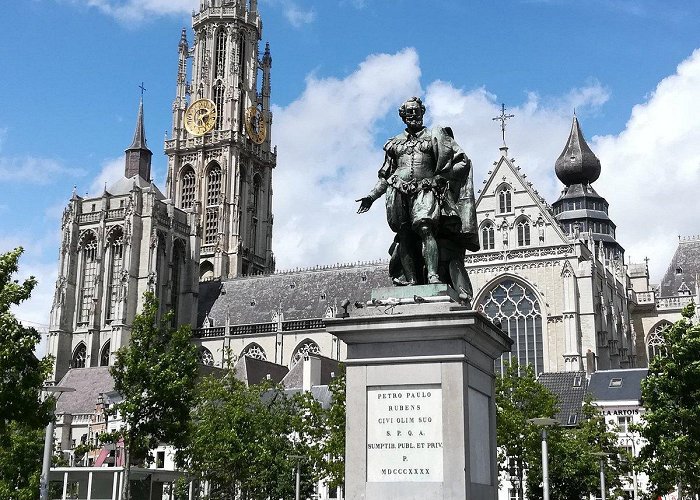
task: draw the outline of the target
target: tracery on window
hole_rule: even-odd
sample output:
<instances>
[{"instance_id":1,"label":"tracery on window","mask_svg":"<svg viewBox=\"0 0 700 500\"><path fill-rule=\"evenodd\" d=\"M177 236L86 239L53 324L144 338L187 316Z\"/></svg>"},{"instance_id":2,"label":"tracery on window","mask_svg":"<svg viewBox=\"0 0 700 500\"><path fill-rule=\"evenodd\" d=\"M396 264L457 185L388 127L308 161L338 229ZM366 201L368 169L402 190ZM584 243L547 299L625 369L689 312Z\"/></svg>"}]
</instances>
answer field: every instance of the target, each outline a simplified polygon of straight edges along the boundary
<instances>
[{"instance_id":1,"label":"tracery on window","mask_svg":"<svg viewBox=\"0 0 700 500\"><path fill-rule=\"evenodd\" d=\"M657 324L649 333L647 337L648 357L650 362L655 356L667 356L667 350L663 332L670 327L672 323L664 321Z\"/></svg>"},{"instance_id":2,"label":"tracery on window","mask_svg":"<svg viewBox=\"0 0 700 500\"><path fill-rule=\"evenodd\" d=\"M210 350L202 346L199 351L198 355L199 361L202 365L213 366L214 364L214 358Z\"/></svg>"},{"instance_id":3,"label":"tracery on window","mask_svg":"<svg viewBox=\"0 0 700 500\"><path fill-rule=\"evenodd\" d=\"M308 354L321 354L319 346L313 341L307 339L299 344L295 350L292 359L291 365L294 366Z\"/></svg>"},{"instance_id":4,"label":"tracery on window","mask_svg":"<svg viewBox=\"0 0 700 500\"><path fill-rule=\"evenodd\" d=\"M252 343L245 348L241 354L241 357L248 357L261 360L266 360L266 354L263 348L259 345L255 343Z\"/></svg>"},{"instance_id":5,"label":"tracery on window","mask_svg":"<svg viewBox=\"0 0 700 500\"><path fill-rule=\"evenodd\" d=\"M111 320L115 318L117 311L116 311L118 303L121 298L121 274L123 267L124 247L123 230L119 225L112 230L109 239L109 256L110 260L109 275L109 304L107 310L107 319Z\"/></svg>"},{"instance_id":6,"label":"tracery on window","mask_svg":"<svg viewBox=\"0 0 700 500\"><path fill-rule=\"evenodd\" d=\"M511 190L508 188L504 188L499 191L498 195L499 199L499 213L507 213L512 211L512 199Z\"/></svg>"},{"instance_id":7,"label":"tracery on window","mask_svg":"<svg viewBox=\"0 0 700 500\"><path fill-rule=\"evenodd\" d=\"M86 364L86 345L81 341L76 347L73 353L71 364L71 368L85 368Z\"/></svg>"},{"instance_id":8,"label":"tracery on window","mask_svg":"<svg viewBox=\"0 0 700 500\"><path fill-rule=\"evenodd\" d=\"M226 30L223 28L217 32L216 41L215 60L215 64L216 78L223 78L225 70L225 59L227 40Z\"/></svg>"},{"instance_id":9,"label":"tracery on window","mask_svg":"<svg viewBox=\"0 0 700 500\"><path fill-rule=\"evenodd\" d=\"M482 250L493 250L495 247L494 227L492 223L488 222L483 225L481 230L482 240Z\"/></svg>"},{"instance_id":10,"label":"tracery on window","mask_svg":"<svg viewBox=\"0 0 700 500\"><path fill-rule=\"evenodd\" d=\"M253 180L253 203L254 213L257 214L257 210L259 205L259 200L261 188L261 180L260 176L256 174Z\"/></svg>"},{"instance_id":11,"label":"tracery on window","mask_svg":"<svg viewBox=\"0 0 700 500\"><path fill-rule=\"evenodd\" d=\"M93 306L94 290L98 268L97 253L97 240L95 235L92 231L88 231L83 237L81 250L82 254L82 273L78 319L79 323L88 323Z\"/></svg>"},{"instance_id":12,"label":"tracery on window","mask_svg":"<svg viewBox=\"0 0 700 500\"><path fill-rule=\"evenodd\" d=\"M216 110L216 117L215 128L219 131L222 127L223 122L224 106L224 86L221 80L218 80L214 86L212 94Z\"/></svg>"},{"instance_id":13,"label":"tracery on window","mask_svg":"<svg viewBox=\"0 0 700 500\"><path fill-rule=\"evenodd\" d=\"M543 333L541 307L534 291L528 286L512 279L507 278L494 286L481 300L477 308L496 324L500 323L503 331L507 333L514 342L510 352L502 355L495 363L496 373L503 373L503 361L511 361L516 360L521 366L532 365L536 374L542 372L544 368L543 343Z\"/></svg>"},{"instance_id":14,"label":"tracery on window","mask_svg":"<svg viewBox=\"0 0 700 500\"><path fill-rule=\"evenodd\" d=\"M207 206L215 206L219 205L221 198L221 179L222 175L221 168L218 164L214 163L209 169L207 176Z\"/></svg>"},{"instance_id":15,"label":"tracery on window","mask_svg":"<svg viewBox=\"0 0 700 500\"><path fill-rule=\"evenodd\" d=\"M186 209L190 208L193 206L195 198L195 189L196 177L194 171L191 166L186 166L181 177L181 191L180 204L181 208Z\"/></svg>"}]
</instances>

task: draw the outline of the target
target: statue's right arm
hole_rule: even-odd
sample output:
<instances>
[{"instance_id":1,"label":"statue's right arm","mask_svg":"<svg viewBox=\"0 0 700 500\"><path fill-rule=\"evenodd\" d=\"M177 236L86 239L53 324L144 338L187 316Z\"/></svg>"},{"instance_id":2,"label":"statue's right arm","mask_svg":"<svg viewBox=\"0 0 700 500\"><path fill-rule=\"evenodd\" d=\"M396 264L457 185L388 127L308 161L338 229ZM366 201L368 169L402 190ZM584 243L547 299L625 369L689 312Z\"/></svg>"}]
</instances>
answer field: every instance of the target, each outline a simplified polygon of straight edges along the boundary
<instances>
[{"instance_id":1,"label":"statue's right arm","mask_svg":"<svg viewBox=\"0 0 700 500\"><path fill-rule=\"evenodd\" d=\"M384 148L386 152L384 162L378 174L379 177L377 182L374 187L368 195L355 201L360 202L360 206L357 212L359 214L367 212L373 203L386 192L388 185L388 177L392 174L395 167L395 162L389 151L388 147L392 141L388 141Z\"/></svg>"}]
</instances>

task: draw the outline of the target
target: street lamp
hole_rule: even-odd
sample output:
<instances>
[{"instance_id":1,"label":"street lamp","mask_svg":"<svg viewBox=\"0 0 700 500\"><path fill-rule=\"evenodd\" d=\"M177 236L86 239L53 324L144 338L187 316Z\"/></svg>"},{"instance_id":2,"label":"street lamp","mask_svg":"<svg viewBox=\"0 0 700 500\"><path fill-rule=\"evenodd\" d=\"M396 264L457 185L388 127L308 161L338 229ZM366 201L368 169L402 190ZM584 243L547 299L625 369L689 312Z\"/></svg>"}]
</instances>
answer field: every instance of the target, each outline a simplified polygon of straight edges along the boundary
<instances>
[{"instance_id":1,"label":"street lamp","mask_svg":"<svg viewBox=\"0 0 700 500\"><path fill-rule=\"evenodd\" d=\"M54 416L53 414L46 428L45 440L43 457L42 470L40 481L40 500L48 500L48 496L49 474L53 444L54 424ZM43 390L47 398L50 393L58 394L57 399L63 392L74 392L76 388L56 386L43 386Z\"/></svg>"},{"instance_id":2,"label":"street lamp","mask_svg":"<svg viewBox=\"0 0 700 500\"><path fill-rule=\"evenodd\" d=\"M623 439L625 443L630 443L632 450L632 462L633 484L633 500L638 500L638 480L635 462L637 455L637 449L636 445L639 444L639 439L635 440L635 436L627 434L620 436L620 438Z\"/></svg>"},{"instance_id":3,"label":"street lamp","mask_svg":"<svg viewBox=\"0 0 700 500\"><path fill-rule=\"evenodd\" d=\"M605 458L612 453L602 452L594 452L593 455L600 457L600 473L601 495L601 500L606 500L606 495L605 474Z\"/></svg>"},{"instance_id":4,"label":"street lamp","mask_svg":"<svg viewBox=\"0 0 700 500\"><path fill-rule=\"evenodd\" d=\"M296 483L295 496L295 500L300 500L300 463L301 459L306 458L301 455L289 455L288 458L297 460L296 475Z\"/></svg>"},{"instance_id":5,"label":"street lamp","mask_svg":"<svg viewBox=\"0 0 700 500\"><path fill-rule=\"evenodd\" d=\"M549 500L549 488L548 465L547 433L547 428L558 424L558 420L551 418L542 417L529 419L528 422L542 428L542 464L543 486L543 500Z\"/></svg>"}]
</instances>

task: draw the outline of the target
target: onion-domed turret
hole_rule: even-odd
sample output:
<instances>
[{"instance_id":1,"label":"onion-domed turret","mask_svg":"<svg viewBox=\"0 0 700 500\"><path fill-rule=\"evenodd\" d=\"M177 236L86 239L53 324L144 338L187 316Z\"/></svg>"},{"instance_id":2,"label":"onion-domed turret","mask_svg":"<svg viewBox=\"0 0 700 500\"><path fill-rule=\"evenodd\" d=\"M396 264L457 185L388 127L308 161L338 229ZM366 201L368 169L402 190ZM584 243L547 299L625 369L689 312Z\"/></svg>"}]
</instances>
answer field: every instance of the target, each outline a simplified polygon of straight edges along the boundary
<instances>
[{"instance_id":1,"label":"onion-domed turret","mask_svg":"<svg viewBox=\"0 0 700 500\"><path fill-rule=\"evenodd\" d=\"M581 131L577 117L574 115L572 126L569 138L563 151L555 163L555 171L557 176L564 185L569 186L576 184L589 184L597 180L600 175L601 169L601 165L599 160L592 151L586 142Z\"/></svg>"}]
</instances>

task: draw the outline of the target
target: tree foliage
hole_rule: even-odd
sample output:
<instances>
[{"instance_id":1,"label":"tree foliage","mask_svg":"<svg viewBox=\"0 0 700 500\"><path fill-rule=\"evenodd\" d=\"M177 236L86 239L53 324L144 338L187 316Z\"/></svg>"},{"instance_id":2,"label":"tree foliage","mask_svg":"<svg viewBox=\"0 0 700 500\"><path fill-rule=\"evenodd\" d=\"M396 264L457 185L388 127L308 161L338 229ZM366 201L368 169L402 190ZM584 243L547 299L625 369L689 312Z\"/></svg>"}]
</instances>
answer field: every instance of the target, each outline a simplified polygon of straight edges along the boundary
<instances>
[{"instance_id":1,"label":"tree foliage","mask_svg":"<svg viewBox=\"0 0 700 500\"><path fill-rule=\"evenodd\" d=\"M122 401L113 406L109 413L119 415L124 425L121 433L124 439L127 456L127 468L134 462L140 462L149 459L148 451L161 443L167 443L179 448L186 444L190 420L190 411L193 405L197 368L197 349L191 342L191 330L188 324L175 329L171 327L171 312L158 319L158 301L152 293L148 292L144 295L143 311L135 317L132 327L130 341L128 345L117 351L114 366L109 370L114 379L115 389L123 397ZM129 481L125 481L125 489L128 488Z\"/></svg>"},{"instance_id":2,"label":"tree foliage","mask_svg":"<svg viewBox=\"0 0 700 500\"><path fill-rule=\"evenodd\" d=\"M34 499L38 491L42 457L44 428L52 417L54 398L41 399L41 388L50 375L53 361L48 357L38 360L34 353L41 336L34 328L26 328L15 318L10 308L28 299L37 282L33 276L20 283L12 277L18 270L18 261L23 250L18 248L0 256L0 498L17 499Z\"/></svg>"},{"instance_id":3,"label":"tree foliage","mask_svg":"<svg viewBox=\"0 0 700 500\"><path fill-rule=\"evenodd\" d=\"M650 497L656 498L673 490L679 484L685 493L696 495L700 493L700 400L700 325L691 322L696 307L692 303L682 310L682 318L663 332L665 353L651 359L647 376L642 383L642 403L645 410L640 427L641 436L648 442L640 451L640 458L649 477Z\"/></svg>"},{"instance_id":4,"label":"tree foliage","mask_svg":"<svg viewBox=\"0 0 700 500\"><path fill-rule=\"evenodd\" d=\"M543 497L542 478L541 429L527 421L532 418L544 417L553 418L559 410L556 396L537 381L531 366L523 367L513 363L506 367L505 375L496 379L497 429L497 438L500 466L517 482L522 481L527 498L535 499ZM590 400L586 399L583 408L583 418L579 425L571 428L551 427L547 430L548 438L549 489L551 498L578 500L591 494L597 495L600 491L600 458L595 453L607 453L605 472L607 490L613 490L621 486L620 476L629 473L629 461L621 460L622 449L617 446L615 434L607 429L605 421ZM523 482L523 470L527 470L527 474Z\"/></svg>"},{"instance_id":5,"label":"tree foliage","mask_svg":"<svg viewBox=\"0 0 700 500\"><path fill-rule=\"evenodd\" d=\"M262 498L290 498L294 497L295 481L294 473L297 463L295 455L307 457L309 453L302 440L295 436L294 423L297 418L297 406L294 400L285 396L282 390L268 382L250 387L236 378L232 369L226 369L222 377L210 376L203 378L198 386L197 396L193 411L192 431L188 445L182 450L179 457L193 477L208 482L210 489L208 498L215 499L239 498L243 500ZM302 485L302 494L306 496L312 492L312 484L306 480ZM308 478L307 461L303 460L303 477Z\"/></svg>"}]
</instances>

